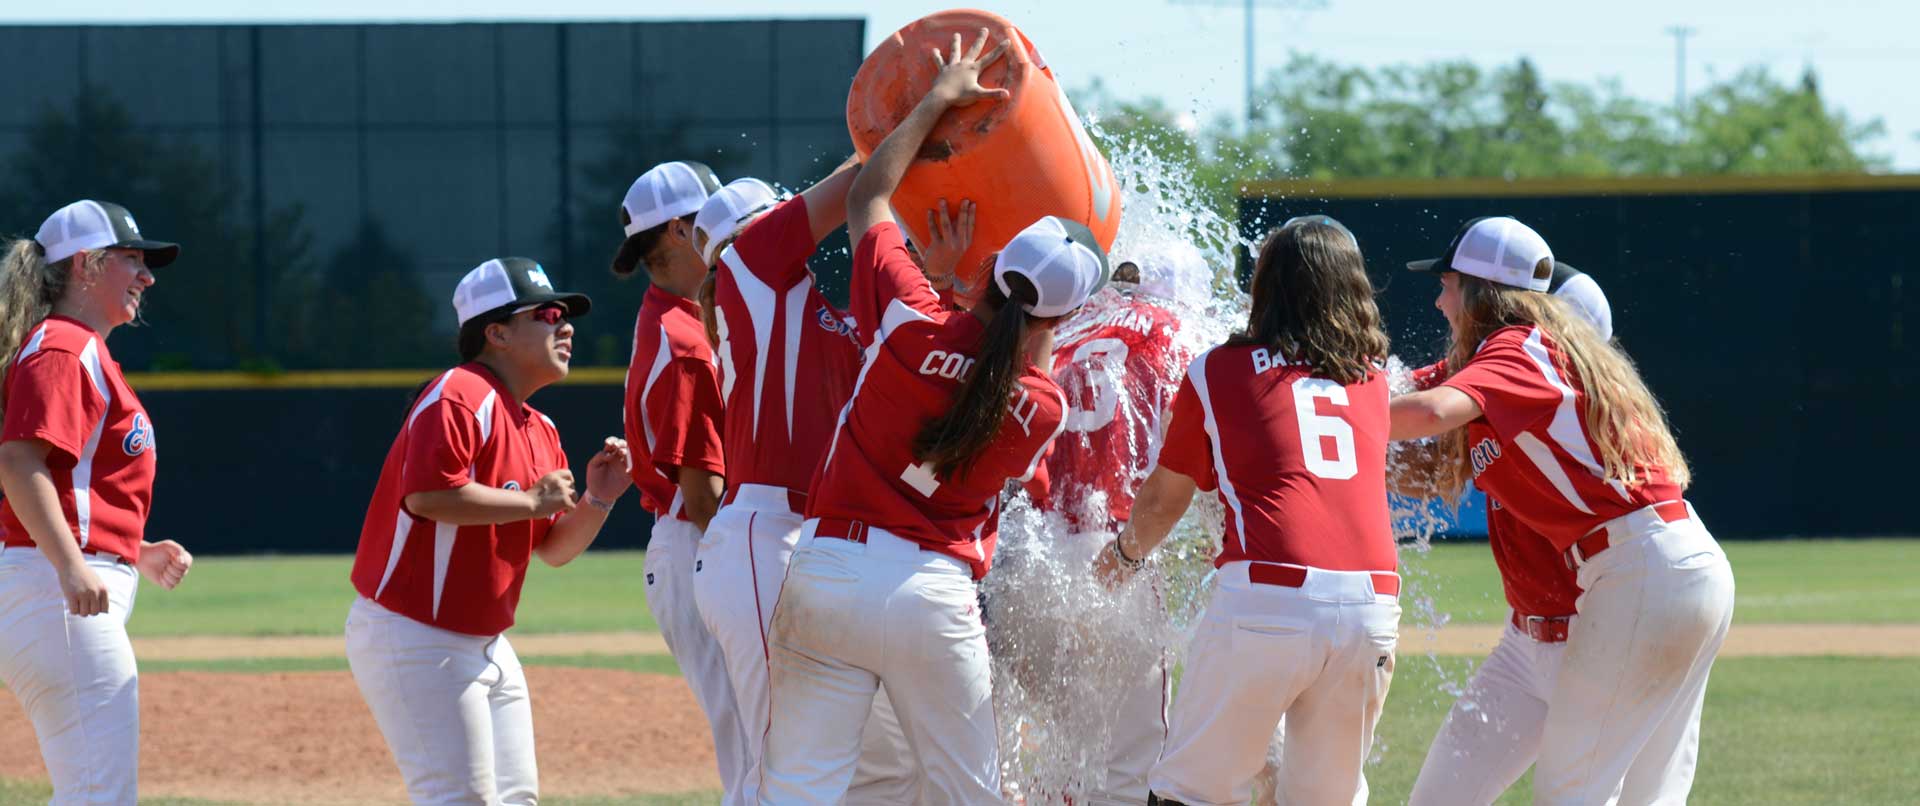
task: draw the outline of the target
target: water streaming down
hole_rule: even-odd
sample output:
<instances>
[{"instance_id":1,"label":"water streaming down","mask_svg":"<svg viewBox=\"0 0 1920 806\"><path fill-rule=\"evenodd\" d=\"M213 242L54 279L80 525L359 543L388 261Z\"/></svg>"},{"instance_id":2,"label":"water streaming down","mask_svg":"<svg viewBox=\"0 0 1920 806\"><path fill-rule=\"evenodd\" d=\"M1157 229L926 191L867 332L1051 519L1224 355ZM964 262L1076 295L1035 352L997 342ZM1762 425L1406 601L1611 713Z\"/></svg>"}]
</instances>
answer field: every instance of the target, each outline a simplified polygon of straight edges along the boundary
<instances>
[{"instance_id":1,"label":"water streaming down","mask_svg":"<svg viewBox=\"0 0 1920 806\"><path fill-rule=\"evenodd\" d=\"M1027 804L1085 802L1104 777L1116 719L1116 700L1143 678L1178 669L1194 622L1209 596L1223 513L1216 495L1202 492L1146 570L1116 592L1108 592L1090 576L1091 556L1112 534L1071 534L1074 530L1058 513L1043 511L1021 491L1003 509L993 571L984 579L1004 786ZM1235 249L1258 247L1240 238L1236 224L1212 210L1188 169L1158 158L1144 142L1113 143L1108 155L1123 192L1125 214L1112 253L1119 259L1184 241L1198 248L1213 272L1209 281L1190 285L1174 299L1154 299L1179 317L1174 355L1192 355L1219 344L1245 324L1247 299L1234 278ZM1396 498L1393 519L1407 577L1403 631L1437 628L1447 618L1434 606L1433 581L1415 570L1444 519L1431 508ZM1145 444L1127 443L1138 484L1158 451L1159 429L1129 427L1159 421L1159 412L1145 411L1123 393L1111 426L1151 435ZM1395 393L1411 389L1407 367L1396 358L1388 363ZM1456 697L1462 683L1449 680L1429 697ZM1073 501L1078 511L1104 511L1104 500ZM1106 298L1096 298L1085 315L1098 316ZM1376 742L1375 761L1386 749ZM1294 213L1313 212L1310 202ZM1185 367L1166 367L1175 376Z\"/></svg>"}]
</instances>

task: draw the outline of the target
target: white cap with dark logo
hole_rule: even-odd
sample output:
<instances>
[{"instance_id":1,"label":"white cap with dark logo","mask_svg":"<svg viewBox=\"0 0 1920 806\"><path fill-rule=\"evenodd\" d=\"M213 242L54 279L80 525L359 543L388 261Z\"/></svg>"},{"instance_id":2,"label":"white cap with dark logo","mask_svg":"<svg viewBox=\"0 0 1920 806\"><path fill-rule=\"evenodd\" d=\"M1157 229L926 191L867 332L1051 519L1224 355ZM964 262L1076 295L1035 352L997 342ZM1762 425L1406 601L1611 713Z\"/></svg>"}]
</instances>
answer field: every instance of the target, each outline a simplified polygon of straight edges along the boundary
<instances>
[{"instance_id":1,"label":"white cap with dark logo","mask_svg":"<svg viewBox=\"0 0 1920 806\"><path fill-rule=\"evenodd\" d=\"M715 262L719 245L736 235L740 228L758 214L773 207L779 200L776 191L764 181L753 178L741 178L729 183L712 194L698 211L695 221L695 245L701 250L703 259L709 266Z\"/></svg>"},{"instance_id":2,"label":"white cap with dark logo","mask_svg":"<svg viewBox=\"0 0 1920 806\"><path fill-rule=\"evenodd\" d=\"M1010 300L1018 299L1006 278L1014 273L1023 277L1036 289L1036 299L1030 302L1022 300L1023 309L1029 314L1040 317L1056 317L1070 313L1083 305L1089 297L1105 285L1109 277L1108 259L1091 231L1079 222L1048 215L1018 233L999 253L994 266L994 279L1001 292Z\"/></svg>"},{"instance_id":3,"label":"white cap with dark logo","mask_svg":"<svg viewBox=\"0 0 1920 806\"><path fill-rule=\"evenodd\" d=\"M1458 232L1440 258L1409 262L1408 269L1434 273L1455 271L1502 285L1542 292L1549 290L1553 256L1548 244L1537 232L1513 218L1501 216L1472 219Z\"/></svg>"},{"instance_id":4,"label":"white cap with dark logo","mask_svg":"<svg viewBox=\"0 0 1920 806\"><path fill-rule=\"evenodd\" d=\"M45 260L50 263L65 260L83 250L122 248L143 251L147 268L158 268L169 264L177 258L180 247L174 243L148 240L143 237L132 215L122 206L108 202L82 200L62 207L44 221L34 238L42 248Z\"/></svg>"},{"instance_id":5,"label":"white cap with dark logo","mask_svg":"<svg viewBox=\"0 0 1920 806\"><path fill-rule=\"evenodd\" d=\"M555 291L543 267L531 259L518 257L490 259L469 272L458 282L452 301L461 326L473 319L503 309L516 310L554 302L565 306L567 319L577 318L588 313L591 307L590 298L583 294Z\"/></svg>"},{"instance_id":6,"label":"white cap with dark logo","mask_svg":"<svg viewBox=\"0 0 1920 806\"><path fill-rule=\"evenodd\" d=\"M1611 340L1613 333L1610 304L1595 280L1567 263L1556 260L1548 292L1567 303L1596 330L1603 340Z\"/></svg>"}]
</instances>

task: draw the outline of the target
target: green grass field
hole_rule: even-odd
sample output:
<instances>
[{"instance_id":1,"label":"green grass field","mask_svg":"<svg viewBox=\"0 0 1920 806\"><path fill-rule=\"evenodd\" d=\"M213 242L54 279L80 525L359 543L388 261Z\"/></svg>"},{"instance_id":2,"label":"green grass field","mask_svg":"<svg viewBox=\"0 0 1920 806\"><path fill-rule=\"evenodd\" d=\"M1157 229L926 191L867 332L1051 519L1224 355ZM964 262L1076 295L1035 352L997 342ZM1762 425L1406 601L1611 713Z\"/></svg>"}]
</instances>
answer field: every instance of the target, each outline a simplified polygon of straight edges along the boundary
<instances>
[{"instance_id":1,"label":"green grass field","mask_svg":"<svg viewBox=\"0 0 1920 806\"><path fill-rule=\"evenodd\" d=\"M1701 769L1691 802L1701 804L1902 804L1920 802L1920 780L1914 776L1913 751L1920 739L1911 717L1920 710L1920 658L1727 658L1717 663L1703 722ZM1857 540L1727 543L1739 588L1736 620L1742 623L1918 623L1920 541ZM189 583L173 593L144 588L130 630L137 636L200 635L338 635L352 591L346 581L348 557L210 558L199 561ZM565 569L534 568L523 599L519 632L654 630L642 593L642 555L635 552L595 552ZM1381 761L1369 770L1375 803L1402 803L1424 757L1425 749L1451 702L1442 682L1462 683L1472 674L1473 658L1404 657L1379 730ZM1432 596L1437 610L1457 622L1495 622L1504 614L1497 578L1485 543L1436 545L1429 553L1402 552L1412 597ZM261 659L238 661L142 661L143 673L208 669L235 673L345 669L344 659ZM659 674L676 673L670 656L538 656L523 658L530 665L612 668ZM542 800L562 806L715 804L717 792L643 798ZM0 804L44 803L49 791L41 783L0 781ZM214 806L214 801L151 799L151 806ZM1501 803L1529 802L1525 779Z\"/></svg>"},{"instance_id":2,"label":"green grass field","mask_svg":"<svg viewBox=\"0 0 1920 806\"><path fill-rule=\"evenodd\" d=\"M1739 591L1736 619L1745 623L1912 623L1920 606L1920 540L1728 542ZM351 560L346 557L260 557L199 559L188 582L171 593L143 586L129 630L135 637L191 635L339 635L354 592L347 581ZM516 633L656 630L643 596L643 553L594 551L565 568L553 569L536 563L527 580ZM1438 611L1461 623L1492 623L1505 616L1498 577L1485 543L1440 544L1424 554L1408 549L1402 552L1411 597L1432 596Z\"/></svg>"}]
</instances>

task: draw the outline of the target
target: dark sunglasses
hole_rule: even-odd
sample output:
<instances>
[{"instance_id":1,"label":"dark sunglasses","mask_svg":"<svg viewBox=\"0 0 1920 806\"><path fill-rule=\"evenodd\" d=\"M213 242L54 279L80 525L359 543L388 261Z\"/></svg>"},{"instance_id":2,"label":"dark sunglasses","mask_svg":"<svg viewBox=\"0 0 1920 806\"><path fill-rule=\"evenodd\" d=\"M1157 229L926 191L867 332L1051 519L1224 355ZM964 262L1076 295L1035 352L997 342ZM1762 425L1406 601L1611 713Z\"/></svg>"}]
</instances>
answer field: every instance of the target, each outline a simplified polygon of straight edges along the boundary
<instances>
[{"instance_id":1,"label":"dark sunglasses","mask_svg":"<svg viewBox=\"0 0 1920 806\"><path fill-rule=\"evenodd\" d=\"M549 326L556 326L566 320L566 310L563 306L556 304L549 304L527 312L531 319Z\"/></svg>"}]
</instances>

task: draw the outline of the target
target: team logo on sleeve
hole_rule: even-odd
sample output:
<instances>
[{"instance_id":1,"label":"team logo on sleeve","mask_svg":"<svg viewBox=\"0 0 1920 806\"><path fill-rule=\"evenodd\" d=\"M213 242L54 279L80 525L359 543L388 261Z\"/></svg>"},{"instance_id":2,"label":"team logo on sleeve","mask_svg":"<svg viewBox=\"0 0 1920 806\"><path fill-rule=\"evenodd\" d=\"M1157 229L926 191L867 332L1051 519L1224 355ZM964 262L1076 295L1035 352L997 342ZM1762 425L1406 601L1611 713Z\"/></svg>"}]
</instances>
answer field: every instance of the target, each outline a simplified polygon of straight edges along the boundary
<instances>
[{"instance_id":1,"label":"team logo on sleeve","mask_svg":"<svg viewBox=\"0 0 1920 806\"><path fill-rule=\"evenodd\" d=\"M854 337L854 326L834 312L830 306L823 305L817 312L817 321L820 327L836 334L850 338Z\"/></svg>"},{"instance_id":2,"label":"team logo on sleeve","mask_svg":"<svg viewBox=\"0 0 1920 806\"><path fill-rule=\"evenodd\" d=\"M129 456L138 456L154 446L153 430L147 417L142 411L134 414L130 429L123 441L123 452Z\"/></svg>"}]
</instances>

